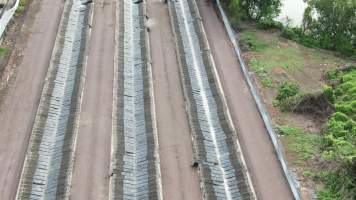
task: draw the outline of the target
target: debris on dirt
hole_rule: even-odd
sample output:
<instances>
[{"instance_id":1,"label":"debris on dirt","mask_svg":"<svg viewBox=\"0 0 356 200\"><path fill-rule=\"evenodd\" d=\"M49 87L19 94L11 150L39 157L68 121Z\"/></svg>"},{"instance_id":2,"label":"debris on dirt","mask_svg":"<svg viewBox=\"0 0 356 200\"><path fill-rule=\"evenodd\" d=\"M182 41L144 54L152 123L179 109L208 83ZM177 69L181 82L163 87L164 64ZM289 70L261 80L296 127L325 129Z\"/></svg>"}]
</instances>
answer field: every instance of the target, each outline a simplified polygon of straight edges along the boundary
<instances>
[{"instance_id":1,"label":"debris on dirt","mask_svg":"<svg viewBox=\"0 0 356 200\"><path fill-rule=\"evenodd\" d=\"M296 113L303 114L307 114L312 116L320 120L321 121L325 121L334 111L335 113L335 109L333 106L329 101L327 96L323 93L321 92L317 92L319 93L310 94L306 94L301 96L297 96L289 99L285 102L283 106L282 106L284 110L290 111Z\"/></svg>"},{"instance_id":2,"label":"debris on dirt","mask_svg":"<svg viewBox=\"0 0 356 200\"><path fill-rule=\"evenodd\" d=\"M196 168L199 166L199 162L195 160L192 162L192 163L191 167Z\"/></svg>"}]
</instances>

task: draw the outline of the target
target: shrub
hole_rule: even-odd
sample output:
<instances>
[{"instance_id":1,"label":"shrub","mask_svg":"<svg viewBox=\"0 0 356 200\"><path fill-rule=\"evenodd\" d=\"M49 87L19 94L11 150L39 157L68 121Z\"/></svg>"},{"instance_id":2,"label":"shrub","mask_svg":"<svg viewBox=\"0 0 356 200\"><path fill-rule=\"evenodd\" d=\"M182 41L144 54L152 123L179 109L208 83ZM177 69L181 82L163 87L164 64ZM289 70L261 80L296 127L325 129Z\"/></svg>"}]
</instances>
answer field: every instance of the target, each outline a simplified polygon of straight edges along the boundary
<instances>
[{"instance_id":1,"label":"shrub","mask_svg":"<svg viewBox=\"0 0 356 200\"><path fill-rule=\"evenodd\" d=\"M18 7L16 11L16 13L20 14L24 12L27 2L27 0L20 0Z\"/></svg>"},{"instance_id":2,"label":"shrub","mask_svg":"<svg viewBox=\"0 0 356 200\"><path fill-rule=\"evenodd\" d=\"M282 31L282 32L281 36L287 39L293 40L297 41L299 37L298 33L296 32L294 28L285 27Z\"/></svg>"},{"instance_id":3,"label":"shrub","mask_svg":"<svg viewBox=\"0 0 356 200\"><path fill-rule=\"evenodd\" d=\"M281 102L291 97L295 96L300 93L300 89L298 85L294 83L284 82L279 86L278 90L278 94L276 98L279 102Z\"/></svg>"},{"instance_id":4,"label":"shrub","mask_svg":"<svg viewBox=\"0 0 356 200\"><path fill-rule=\"evenodd\" d=\"M348 189L352 188L355 183L355 181L351 174L348 173L347 170L336 170L334 171L322 171L316 174L315 178L321 181L325 184L324 187L319 187L317 190L317 195L318 199L323 200L337 200L354 199L354 198L356 194L354 190L350 190Z\"/></svg>"},{"instance_id":5,"label":"shrub","mask_svg":"<svg viewBox=\"0 0 356 200\"><path fill-rule=\"evenodd\" d=\"M257 28L262 29L278 29L282 30L283 26L284 25L280 22L278 22L272 19L268 18L260 20L257 24Z\"/></svg>"},{"instance_id":6,"label":"shrub","mask_svg":"<svg viewBox=\"0 0 356 200\"><path fill-rule=\"evenodd\" d=\"M332 82L338 81L339 77L339 71L334 69L335 70L330 70L325 73L325 78L329 81L334 81Z\"/></svg>"},{"instance_id":7,"label":"shrub","mask_svg":"<svg viewBox=\"0 0 356 200\"><path fill-rule=\"evenodd\" d=\"M326 73L326 77L330 81L335 81L334 90L330 92L330 87L324 91L327 93L333 93L334 104L337 112L333 114L328 121L323 131L324 136L323 145L324 150L323 154L327 159L338 163L347 169L356 168L356 93L356 71L352 66L341 70L333 70ZM356 186L354 184L351 188L347 187L344 193L356 190ZM328 194L324 191L320 194L322 195ZM329 191L335 192L335 188Z\"/></svg>"},{"instance_id":8,"label":"shrub","mask_svg":"<svg viewBox=\"0 0 356 200\"><path fill-rule=\"evenodd\" d=\"M332 87L328 86L324 86L323 91L323 92L328 99L330 103L335 103L335 97L334 92Z\"/></svg>"}]
</instances>

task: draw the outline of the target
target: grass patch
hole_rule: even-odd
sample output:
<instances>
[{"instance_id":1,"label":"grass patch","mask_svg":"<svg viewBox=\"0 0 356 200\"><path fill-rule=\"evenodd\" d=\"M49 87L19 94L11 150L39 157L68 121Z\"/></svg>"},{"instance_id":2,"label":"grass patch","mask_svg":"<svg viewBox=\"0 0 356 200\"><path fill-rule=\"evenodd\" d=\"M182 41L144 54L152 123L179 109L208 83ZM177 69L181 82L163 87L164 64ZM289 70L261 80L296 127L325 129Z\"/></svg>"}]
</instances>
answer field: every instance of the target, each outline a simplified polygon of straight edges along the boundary
<instances>
[{"instance_id":1,"label":"grass patch","mask_svg":"<svg viewBox=\"0 0 356 200\"><path fill-rule=\"evenodd\" d=\"M254 58L250 61L250 65L252 69L261 80L261 83L266 87L271 87L273 86L273 82L271 78L268 73L268 71L265 67L265 66L260 63L256 58Z\"/></svg>"},{"instance_id":2,"label":"grass patch","mask_svg":"<svg viewBox=\"0 0 356 200\"><path fill-rule=\"evenodd\" d=\"M0 58L2 58L6 57L9 53L9 49L8 48L4 48L0 47Z\"/></svg>"},{"instance_id":3,"label":"grass patch","mask_svg":"<svg viewBox=\"0 0 356 200\"><path fill-rule=\"evenodd\" d=\"M279 134L285 136L285 138L287 142L287 148L288 152L292 154L295 158L294 163L299 165L303 163L308 160L312 159L317 155L318 155L319 150L319 146L321 139L320 135L310 133L306 133L299 129L289 125L278 126Z\"/></svg>"},{"instance_id":4,"label":"grass patch","mask_svg":"<svg viewBox=\"0 0 356 200\"><path fill-rule=\"evenodd\" d=\"M27 0L20 0L18 7L16 10L17 15L18 14L22 14L25 10L27 4Z\"/></svg>"},{"instance_id":5,"label":"grass patch","mask_svg":"<svg viewBox=\"0 0 356 200\"><path fill-rule=\"evenodd\" d=\"M252 30L247 30L242 32L242 38L241 36L242 41L248 45L251 49L253 51L261 51L267 48L268 46L268 44L258 39L257 38L255 34Z\"/></svg>"},{"instance_id":6,"label":"grass patch","mask_svg":"<svg viewBox=\"0 0 356 200\"><path fill-rule=\"evenodd\" d=\"M253 25L244 22L243 26L244 28L240 30L239 35L242 46L248 46L247 56L248 60L248 64L251 69L257 75L262 86L273 89L279 84L284 81L291 81L296 82L307 92L311 93L321 90L320 78L324 71L343 65L348 65L354 63L352 60L336 56L332 53L324 50L309 48L305 47L294 42L281 37L281 32L277 30L259 30Z\"/></svg>"}]
</instances>

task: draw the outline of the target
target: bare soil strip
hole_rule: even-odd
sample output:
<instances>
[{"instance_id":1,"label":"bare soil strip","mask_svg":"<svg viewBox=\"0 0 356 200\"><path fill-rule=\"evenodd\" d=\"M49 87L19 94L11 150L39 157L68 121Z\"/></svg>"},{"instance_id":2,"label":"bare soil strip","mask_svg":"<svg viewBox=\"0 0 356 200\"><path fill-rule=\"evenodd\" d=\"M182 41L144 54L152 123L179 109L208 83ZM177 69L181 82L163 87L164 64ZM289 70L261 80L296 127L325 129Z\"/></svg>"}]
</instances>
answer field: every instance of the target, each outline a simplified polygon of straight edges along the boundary
<instances>
[{"instance_id":1,"label":"bare soil strip","mask_svg":"<svg viewBox=\"0 0 356 200\"><path fill-rule=\"evenodd\" d=\"M70 198L74 200L80 199L93 200L108 199L109 193L110 158L111 144L113 88L114 46L115 10L116 0L101 0L95 2L93 21L91 24L92 30L89 46L88 61L86 69L86 78L80 120L72 182L72 186Z\"/></svg>"}]
</instances>

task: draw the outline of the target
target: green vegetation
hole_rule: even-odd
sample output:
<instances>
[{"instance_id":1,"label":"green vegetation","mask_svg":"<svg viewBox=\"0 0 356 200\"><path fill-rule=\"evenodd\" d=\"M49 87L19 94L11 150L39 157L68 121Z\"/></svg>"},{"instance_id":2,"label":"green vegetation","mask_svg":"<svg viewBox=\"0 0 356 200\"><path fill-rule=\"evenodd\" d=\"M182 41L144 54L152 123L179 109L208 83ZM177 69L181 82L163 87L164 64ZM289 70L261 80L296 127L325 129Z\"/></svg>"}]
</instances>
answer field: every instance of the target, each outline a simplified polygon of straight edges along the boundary
<instances>
[{"instance_id":1,"label":"green vegetation","mask_svg":"<svg viewBox=\"0 0 356 200\"><path fill-rule=\"evenodd\" d=\"M298 82L302 88L307 88L307 92L313 92L320 88L320 84L315 84L312 88L308 84L311 82L302 80L308 78L319 82L323 70L330 68L334 68L340 65L348 65L353 62L342 57L338 57L333 53L318 49L309 48L299 45L292 41L286 40L280 36L280 32L276 31L265 31L257 29L252 24L246 23L248 24L240 24L244 26L244 28L239 34L242 48L248 47L249 52L246 60L252 71L260 78L262 85L268 88L275 88L278 84L291 78L294 82Z\"/></svg>"},{"instance_id":2,"label":"green vegetation","mask_svg":"<svg viewBox=\"0 0 356 200\"><path fill-rule=\"evenodd\" d=\"M352 0L308 0L308 6L305 11L302 26L293 28L288 25L284 26L280 22L276 22L274 19L280 13L281 1L279 0L223 0L224 5L228 8L228 11L233 27L237 28L240 21L251 20L257 22L257 28L262 29L278 29L282 31L282 36L295 41L308 47L319 48L336 51L347 56L356 57L356 11L356 1Z\"/></svg>"},{"instance_id":3,"label":"green vegetation","mask_svg":"<svg viewBox=\"0 0 356 200\"><path fill-rule=\"evenodd\" d=\"M257 21L257 22L264 19L272 19L276 17L280 13L281 1L279 0L239 0L240 4L240 6L245 13L249 18Z\"/></svg>"},{"instance_id":4,"label":"green vegetation","mask_svg":"<svg viewBox=\"0 0 356 200\"><path fill-rule=\"evenodd\" d=\"M308 3L309 7L306 11L304 16L303 25L302 35L311 38L317 42L318 46L326 49L335 50L346 55L352 56L356 54L356 40L355 36L356 32L356 1L352 0L309 0ZM313 14L312 10L318 13L318 18L313 20Z\"/></svg>"},{"instance_id":5,"label":"green vegetation","mask_svg":"<svg viewBox=\"0 0 356 200\"><path fill-rule=\"evenodd\" d=\"M331 80L339 83L333 87L333 91L329 89L325 89L324 91L334 103L336 111L330 118L324 130L323 131L325 135L324 140L325 149L324 154L330 159L340 162L344 165L356 168L356 68L352 68L347 71L340 71L334 70L328 73L327 77Z\"/></svg>"},{"instance_id":6,"label":"green vegetation","mask_svg":"<svg viewBox=\"0 0 356 200\"><path fill-rule=\"evenodd\" d=\"M280 22L278 22L272 19L268 18L266 19L264 19L257 22L257 28L260 29L281 29L283 28L283 24Z\"/></svg>"},{"instance_id":7,"label":"green vegetation","mask_svg":"<svg viewBox=\"0 0 356 200\"><path fill-rule=\"evenodd\" d=\"M261 83L266 87L272 87L273 82L271 78L268 73L264 67L257 59L253 58L250 62L250 65L252 69L256 74L257 76L261 78Z\"/></svg>"},{"instance_id":8,"label":"green vegetation","mask_svg":"<svg viewBox=\"0 0 356 200\"><path fill-rule=\"evenodd\" d=\"M350 0L309 0L307 9L305 10L302 27L298 28L292 28L288 26L282 28L282 36L288 39L290 39L309 47L322 48L336 51L344 55L354 57L355 59L356 51L356 39L355 35L356 33L356 16L355 12L356 6L356 1ZM318 17L312 17L318 12Z\"/></svg>"},{"instance_id":9,"label":"green vegetation","mask_svg":"<svg viewBox=\"0 0 356 200\"><path fill-rule=\"evenodd\" d=\"M18 7L16 11L17 14L20 14L24 12L27 4L27 0L20 0Z\"/></svg>"},{"instance_id":10,"label":"green vegetation","mask_svg":"<svg viewBox=\"0 0 356 200\"><path fill-rule=\"evenodd\" d=\"M350 174L345 170L332 171L328 170L322 170L320 171L319 172L315 174L314 179L323 183L325 185L322 187L318 187L317 190L317 195L318 199L323 200L342 200L355 199L355 183L354 179L351 174Z\"/></svg>"},{"instance_id":11,"label":"green vegetation","mask_svg":"<svg viewBox=\"0 0 356 200\"><path fill-rule=\"evenodd\" d=\"M9 53L9 49L0 47L0 58L2 58L6 57Z\"/></svg>"},{"instance_id":12,"label":"green vegetation","mask_svg":"<svg viewBox=\"0 0 356 200\"><path fill-rule=\"evenodd\" d=\"M335 113L332 114L325 125L320 136L315 134L304 134L301 130L288 126L279 126L279 133L287 137L287 147L289 152L296 156L295 163L297 164L311 159L320 151L321 157L328 163L325 168L315 175L314 179L323 183L324 186L317 189L318 199L327 200L356 199L356 104L356 67L350 67L342 70L333 70L326 73L326 76L331 86L325 86L323 92L335 108ZM291 100L302 96L297 84L284 82L279 86L276 102L280 105Z\"/></svg>"},{"instance_id":13,"label":"green vegetation","mask_svg":"<svg viewBox=\"0 0 356 200\"><path fill-rule=\"evenodd\" d=\"M279 134L284 136L287 141L287 150L296 158L294 161L295 164L302 164L307 161L312 159L316 156L318 155L320 147L319 148L321 137L320 139L320 135L310 133L306 133L299 129L288 125L278 126Z\"/></svg>"},{"instance_id":14,"label":"green vegetation","mask_svg":"<svg viewBox=\"0 0 356 200\"><path fill-rule=\"evenodd\" d=\"M258 39L257 38L253 31L249 30L248 30L244 32L243 33L242 38L241 38L243 42L247 44L250 48L251 50L256 51L260 51L265 50L268 46L268 44Z\"/></svg>"},{"instance_id":15,"label":"green vegetation","mask_svg":"<svg viewBox=\"0 0 356 200\"><path fill-rule=\"evenodd\" d=\"M276 98L277 101L281 103L289 98L293 97L299 94L300 93L300 89L298 85L294 83L284 82L279 86L278 90L278 94Z\"/></svg>"},{"instance_id":16,"label":"green vegetation","mask_svg":"<svg viewBox=\"0 0 356 200\"><path fill-rule=\"evenodd\" d=\"M226 7L227 7L232 18L236 22L242 19L242 20L247 19L253 20L257 22L265 21L269 21L274 18L280 13L281 1L279 0L222 0L222 1Z\"/></svg>"},{"instance_id":17,"label":"green vegetation","mask_svg":"<svg viewBox=\"0 0 356 200\"><path fill-rule=\"evenodd\" d=\"M351 59L337 57L332 53L320 49L332 50L348 56L356 58L356 16L355 12L356 4L354 0L311 0L307 1L309 5L305 12L302 27L294 28L274 21L274 16L279 13L280 1L269 1L262 5L260 1L232 0L223 0L224 4L228 11L233 27L240 29L241 43L247 45L251 51L245 54L249 65L258 77L262 84L268 92L277 91L276 100L272 103L281 110L292 105L300 106L300 113L307 113L311 116L321 116L320 119L326 120L319 134L312 134L289 125L280 126L278 129L286 145L288 151L295 159L292 163L302 167L302 175L314 180L317 184L317 198L323 200L337 200L356 199L356 68L329 71L325 76L328 82L327 86L321 87L320 78L324 71L344 65L354 63ZM272 102L271 98L267 94L266 100ZM274 6L274 9L263 9L269 6ZM299 122L291 117L287 120ZM267 31L260 31L266 29L278 29ZM305 46L298 45L290 39ZM295 109L288 109L294 112Z\"/></svg>"}]
</instances>

